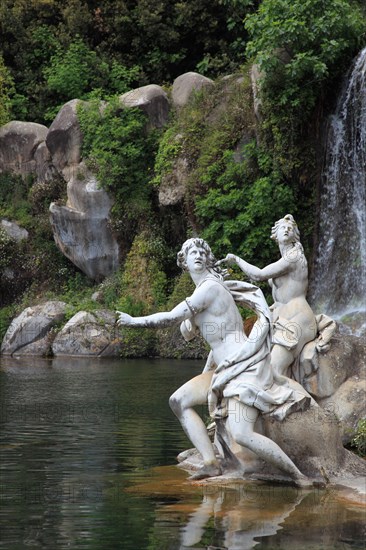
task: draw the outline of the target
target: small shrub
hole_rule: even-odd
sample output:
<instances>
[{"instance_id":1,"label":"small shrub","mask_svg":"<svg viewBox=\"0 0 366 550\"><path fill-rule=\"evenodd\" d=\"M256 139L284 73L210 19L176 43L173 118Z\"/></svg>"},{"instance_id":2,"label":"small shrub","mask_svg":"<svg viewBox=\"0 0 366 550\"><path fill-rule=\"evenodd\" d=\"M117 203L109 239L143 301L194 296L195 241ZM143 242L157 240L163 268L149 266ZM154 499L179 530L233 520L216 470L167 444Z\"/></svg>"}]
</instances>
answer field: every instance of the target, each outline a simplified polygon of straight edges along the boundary
<instances>
[{"instance_id":1,"label":"small shrub","mask_svg":"<svg viewBox=\"0 0 366 550\"><path fill-rule=\"evenodd\" d=\"M351 445L361 457L366 457L366 419L361 419L358 424L356 433L351 441Z\"/></svg>"}]
</instances>

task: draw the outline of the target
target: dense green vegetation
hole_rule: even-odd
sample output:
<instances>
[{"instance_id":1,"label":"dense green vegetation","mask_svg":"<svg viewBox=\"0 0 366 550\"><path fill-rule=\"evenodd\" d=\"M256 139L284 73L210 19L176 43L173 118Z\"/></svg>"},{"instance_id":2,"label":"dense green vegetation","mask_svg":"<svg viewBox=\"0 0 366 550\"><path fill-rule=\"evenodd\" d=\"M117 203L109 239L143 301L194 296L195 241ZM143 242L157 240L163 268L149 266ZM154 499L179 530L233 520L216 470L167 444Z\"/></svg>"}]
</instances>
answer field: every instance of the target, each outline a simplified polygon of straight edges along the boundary
<instances>
[{"instance_id":1,"label":"dense green vegetation","mask_svg":"<svg viewBox=\"0 0 366 550\"><path fill-rule=\"evenodd\" d=\"M0 323L2 333L13 315L25 307L44 298L60 298L70 303L69 316L79 309L118 308L137 314L171 306L187 289L186 279L179 279L174 255L184 238L197 233L208 239L218 257L232 251L261 266L278 258L276 247L269 239L271 224L289 211L297 218L306 252L310 258L316 209L316 187L320 171L319 132L324 116L331 108L343 74L366 39L366 21L362 3L349 0L213 0L193 1L162 0L154 3L144 0L91 1L77 0L3 0L0 6L0 125L13 118L49 124L62 104L76 97L82 100L77 111L83 135L83 158L115 200L111 223L120 244L123 259L119 271L99 285L87 280L55 247L48 219L49 201L65 199L66 190L62 177L42 184L1 173L0 182L0 216L16 221L31 234L27 243L18 244L0 231L0 273L2 277ZM149 129L145 116L139 109L123 109L117 97L128 89L151 83L163 85L168 93L174 77L193 69L216 80L214 85L195 95L185 108L173 114L167 126L159 132ZM160 209L157 198L159 188L172 178L179 162L185 167L185 195L179 206ZM131 354L154 353L156 343L153 337L130 334L129 338ZM259 121L254 115L252 89L249 72L253 62L259 67ZM101 293L98 303L90 299L97 289ZM139 285L132 283L137 272Z\"/></svg>"},{"instance_id":2,"label":"dense green vegetation","mask_svg":"<svg viewBox=\"0 0 366 550\"><path fill-rule=\"evenodd\" d=\"M40 122L49 121L58 105L72 98L86 99L96 90L103 94L126 92L126 86L170 82L178 75L190 70L195 70L212 75L229 72L242 63L246 39L246 32L242 24L245 15L255 8L257 1L247 0L188 0L180 3L175 0L161 0L157 2L146 0L102 0L98 2L87 0L3 0L0 5L0 33L2 37L0 49L14 85L11 89L11 118ZM0 63L0 95L2 77Z\"/></svg>"}]
</instances>

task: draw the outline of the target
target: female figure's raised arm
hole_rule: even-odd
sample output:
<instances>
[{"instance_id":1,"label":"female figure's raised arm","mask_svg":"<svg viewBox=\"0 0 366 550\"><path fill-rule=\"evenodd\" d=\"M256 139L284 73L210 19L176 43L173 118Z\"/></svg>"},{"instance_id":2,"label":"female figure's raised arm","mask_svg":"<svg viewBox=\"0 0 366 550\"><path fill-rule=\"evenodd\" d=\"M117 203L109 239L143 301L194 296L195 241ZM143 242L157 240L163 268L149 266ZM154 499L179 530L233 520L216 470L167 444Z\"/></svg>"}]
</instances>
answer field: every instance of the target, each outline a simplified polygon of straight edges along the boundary
<instances>
[{"instance_id":1,"label":"female figure's raised arm","mask_svg":"<svg viewBox=\"0 0 366 550\"><path fill-rule=\"evenodd\" d=\"M236 263L239 267L251 280L256 281L266 281L280 276L285 274L289 272L291 268L291 263L283 258L261 269L249 263L244 260L233 254L228 254L224 259L217 262L217 265L224 262L232 265L232 264Z\"/></svg>"}]
</instances>

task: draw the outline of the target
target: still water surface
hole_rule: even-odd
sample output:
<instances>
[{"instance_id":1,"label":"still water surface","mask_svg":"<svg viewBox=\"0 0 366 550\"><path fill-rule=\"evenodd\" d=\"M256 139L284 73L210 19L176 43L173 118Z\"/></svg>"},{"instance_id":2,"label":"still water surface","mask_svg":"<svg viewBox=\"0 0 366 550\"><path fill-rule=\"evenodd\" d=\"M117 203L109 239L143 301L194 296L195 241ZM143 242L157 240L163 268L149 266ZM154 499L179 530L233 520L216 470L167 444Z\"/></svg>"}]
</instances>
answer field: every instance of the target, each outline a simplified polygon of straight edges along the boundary
<instances>
[{"instance_id":1,"label":"still water surface","mask_svg":"<svg viewBox=\"0 0 366 550\"><path fill-rule=\"evenodd\" d=\"M72 358L51 360L29 359L18 360L1 358L0 380L1 384L1 547L7 550L40 549L104 549L145 550L224 549L237 550L286 549L329 550L364 548L363 532L364 509L344 498L342 491L328 490L308 491L251 483L215 488L185 483L186 474L174 466L176 454L190 446L168 405L169 395L184 382L201 371L203 365L196 361L79 359Z\"/></svg>"}]
</instances>

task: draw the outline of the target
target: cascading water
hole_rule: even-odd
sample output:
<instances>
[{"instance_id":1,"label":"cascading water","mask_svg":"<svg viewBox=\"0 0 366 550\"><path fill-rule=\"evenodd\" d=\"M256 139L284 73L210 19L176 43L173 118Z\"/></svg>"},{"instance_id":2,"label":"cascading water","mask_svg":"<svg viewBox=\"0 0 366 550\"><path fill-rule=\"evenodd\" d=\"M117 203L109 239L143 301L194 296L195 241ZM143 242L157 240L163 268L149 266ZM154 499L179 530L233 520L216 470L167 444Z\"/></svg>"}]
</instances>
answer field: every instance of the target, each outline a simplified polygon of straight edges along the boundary
<instances>
[{"instance_id":1,"label":"cascading water","mask_svg":"<svg viewBox=\"0 0 366 550\"><path fill-rule=\"evenodd\" d=\"M340 318L347 313L365 311L366 307L366 47L356 59L338 102L336 112L330 119L327 141L325 167L323 175L319 227L319 240L311 286L311 302L315 310L330 314L336 318Z\"/></svg>"}]
</instances>

